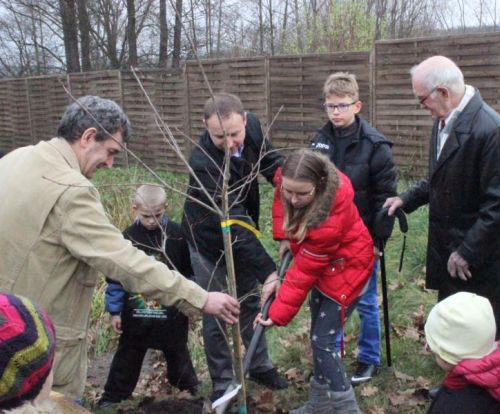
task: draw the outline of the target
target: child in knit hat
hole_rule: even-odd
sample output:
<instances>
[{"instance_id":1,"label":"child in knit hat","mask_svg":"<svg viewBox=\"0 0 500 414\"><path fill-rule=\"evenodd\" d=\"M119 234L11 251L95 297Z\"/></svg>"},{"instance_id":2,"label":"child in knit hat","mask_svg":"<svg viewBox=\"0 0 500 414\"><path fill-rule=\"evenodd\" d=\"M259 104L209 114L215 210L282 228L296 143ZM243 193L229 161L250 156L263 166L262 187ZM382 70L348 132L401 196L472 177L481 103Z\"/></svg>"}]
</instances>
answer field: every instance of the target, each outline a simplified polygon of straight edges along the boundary
<instances>
[{"instance_id":1,"label":"child in knit hat","mask_svg":"<svg viewBox=\"0 0 500 414\"><path fill-rule=\"evenodd\" d=\"M52 383L52 367L54 359L55 345L54 327L45 311L26 298L7 294L0 294L0 413L54 413L53 409L49 408L46 402L49 396Z\"/></svg>"},{"instance_id":2,"label":"child in knit hat","mask_svg":"<svg viewBox=\"0 0 500 414\"><path fill-rule=\"evenodd\" d=\"M472 414L476 413L487 414L500 414L500 341L495 343L496 327L492 306L486 298L469 292L459 292L445 299L434 306L429 315L425 327L426 340L429 348L434 353L438 365L447 372L441 388L430 406L428 414Z\"/></svg>"}]
</instances>

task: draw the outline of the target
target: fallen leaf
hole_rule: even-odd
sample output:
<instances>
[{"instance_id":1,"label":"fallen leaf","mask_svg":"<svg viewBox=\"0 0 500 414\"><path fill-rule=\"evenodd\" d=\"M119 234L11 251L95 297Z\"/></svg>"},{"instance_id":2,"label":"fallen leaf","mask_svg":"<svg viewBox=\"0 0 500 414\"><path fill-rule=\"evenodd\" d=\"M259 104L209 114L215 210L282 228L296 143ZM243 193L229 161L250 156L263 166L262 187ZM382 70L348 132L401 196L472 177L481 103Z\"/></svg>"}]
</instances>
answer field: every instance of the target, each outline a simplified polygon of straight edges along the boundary
<instances>
[{"instance_id":1,"label":"fallen leaf","mask_svg":"<svg viewBox=\"0 0 500 414\"><path fill-rule=\"evenodd\" d=\"M274 408L275 405L273 399L273 392L270 390L264 390L258 394L258 398L256 400L257 407L259 410L259 412L272 412Z\"/></svg>"},{"instance_id":2,"label":"fallen leaf","mask_svg":"<svg viewBox=\"0 0 500 414\"><path fill-rule=\"evenodd\" d=\"M425 314L424 305L422 304L418 307L417 311L413 312L413 324L416 329L422 332L423 332L425 321Z\"/></svg>"},{"instance_id":3,"label":"fallen leaf","mask_svg":"<svg viewBox=\"0 0 500 414\"><path fill-rule=\"evenodd\" d=\"M418 330L414 327L408 327L404 333L403 336L404 338L413 340L418 341L420 338L420 334Z\"/></svg>"},{"instance_id":4,"label":"fallen leaf","mask_svg":"<svg viewBox=\"0 0 500 414\"><path fill-rule=\"evenodd\" d=\"M428 379L421 376L420 376L416 378L416 383L423 388L429 389L427 388L429 388L431 384L431 380Z\"/></svg>"},{"instance_id":5,"label":"fallen leaf","mask_svg":"<svg viewBox=\"0 0 500 414\"><path fill-rule=\"evenodd\" d=\"M397 406L414 407L420 405L424 405L428 403L416 389L413 388L401 391L397 394L391 393L388 397L390 401L393 406Z\"/></svg>"},{"instance_id":6,"label":"fallen leaf","mask_svg":"<svg viewBox=\"0 0 500 414\"><path fill-rule=\"evenodd\" d=\"M415 379L415 378L400 371L396 370L394 372L396 378L405 381L414 381Z\"/></svg>"},{"instance_id":7,"label":"fallen leaf","mask_svg":"<svg viewBox=\"0 0 500 414\"><path fill-rule=\"evenodd\" d=\"M415 280L415 285L423 290L427 290L424 288L426 287L426 283L424 278L417 277Z\"/></svg>"},{"instance_id":8,"label":"fallen leaf","mask_svg":"<svg viewBox=\"0 0 500 414\"><path fill-rule=\"evenodd\" d=\"M369 408L367 411L364 412L367 414L386 414L386 411L382 408L377 406Z\"/></svg>"},{"instance_id":9,"label":"fallen leaf","mask_svg":"<svg viewBox=\"0 0 500 414\"><path fill-rule=\"evenodd\" d=\"M398 282L392 282L388 284L388 289L392 291L399 289L401 289L403 287L402 283Z\"/></svg>"},{"instance_id":10,"label":"fallen leaf","mask_svg":"<svg viewBox=\"0 0 500 414\"><path fill-rule=\"evenodd\" d=\"M367 386L363 386L360 392L361 395L365 397L370 397L377 394L379 390L378 387L370 385L365 385Z\"/></svg>"},{"instance_id":11,"label":"fallen leaf","mask_svg":"<svg viewBox=\"0 0 500 414\"><path fill-rule=\"evenodd\" d=\"M284 374L287 379L294 381L294 380L298 380L301 376L301 374L298 368L289 368Z\"/></svg>"}]
</instances>

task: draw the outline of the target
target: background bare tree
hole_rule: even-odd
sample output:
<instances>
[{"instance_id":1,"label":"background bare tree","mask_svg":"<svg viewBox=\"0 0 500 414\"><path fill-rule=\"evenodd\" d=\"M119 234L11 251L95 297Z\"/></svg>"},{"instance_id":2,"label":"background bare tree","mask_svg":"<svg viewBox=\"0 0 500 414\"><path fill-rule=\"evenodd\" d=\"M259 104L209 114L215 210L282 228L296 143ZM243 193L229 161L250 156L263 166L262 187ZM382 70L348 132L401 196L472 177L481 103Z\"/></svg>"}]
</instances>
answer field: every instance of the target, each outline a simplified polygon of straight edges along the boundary
<instances>
[{"instance_id":1,"label":"background bare tree","mask_svg":"<svg viewBox=\"0 0 500 414\"><path fill-rule=\"evenodd\" d=\"M334 0L258 0L247 2L240 0L175 0L0 0L0 76L22 76L47 73L83 71L130 66L158 67L179 66L183 60L194 58L192 48L187 39L187 34L191 37L195 50L201 58L331 52L353 50L366 50L372 47L375 40L425 36L458 32L499 30L500 2L495 0Z\"/></svg>"}]
</instances>

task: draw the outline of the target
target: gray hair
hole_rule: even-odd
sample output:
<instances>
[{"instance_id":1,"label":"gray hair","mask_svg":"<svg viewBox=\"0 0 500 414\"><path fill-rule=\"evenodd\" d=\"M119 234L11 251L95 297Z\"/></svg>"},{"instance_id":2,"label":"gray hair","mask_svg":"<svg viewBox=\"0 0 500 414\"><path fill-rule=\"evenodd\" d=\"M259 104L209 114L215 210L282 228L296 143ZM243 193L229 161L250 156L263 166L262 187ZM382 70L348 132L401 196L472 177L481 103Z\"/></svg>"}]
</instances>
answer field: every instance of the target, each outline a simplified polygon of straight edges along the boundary
<instances>
[{"instance_id":1,"label":"gray hair","mask_svg":"<svg viewBox=\"0 0 500 414\"><path fill-rule=\"evenodd\" d=\"M416 72L420 72L419 75L423 84L429 91L439 86L445 86L454 95L459 95L463 93L465 85L463 73L460 69L451 59L443 57L432 57L425 60L419 64L412 67L410 71L412 78L415 76ZM442 58L434 65L429 65L429 59Z\"/></svg>"},{"instance_id":2,"label":"gray hair","mask_svg":"<svg viewBox=\"0 0 500 414\"><path fill-rule=\"evenodd\" d=\"M65 112L62 117L58 127L57 134L69 142L73 142L79 139L87 128L96 128L97 132L95 137L96 141L104 141L119 130L122 133L123 141L127 142L131 133L131 127L129 119L117 103L111 100L95 96L88 95L78 99L67 107Z\"/></svg>"}]
</instances>

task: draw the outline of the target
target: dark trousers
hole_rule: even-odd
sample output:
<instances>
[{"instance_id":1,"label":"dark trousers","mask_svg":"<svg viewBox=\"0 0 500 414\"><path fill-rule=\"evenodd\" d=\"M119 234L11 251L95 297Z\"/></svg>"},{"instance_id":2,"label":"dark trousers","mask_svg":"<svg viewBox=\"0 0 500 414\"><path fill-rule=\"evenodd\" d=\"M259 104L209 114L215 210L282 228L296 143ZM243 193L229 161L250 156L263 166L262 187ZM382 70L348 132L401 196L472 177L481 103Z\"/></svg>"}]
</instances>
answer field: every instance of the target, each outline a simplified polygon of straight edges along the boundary
<instances>
[{"instance_id":1,"label":"dark trousers","mask_svg":"<svg viewBox=\"0 0 500 414\"><path fill-rule=\"evenodd\" d=\"M203 319L203 336L208 368L211 376L213 389L217 391L226 389L233 379L233 370L231 353L228 347L227 340L226 325L215 317L204 314ZM253 280L238 280L237 292L238 298L245 297L240 304L240 319L241 334L244 345L248 347L253 335L253 322L260 309L260 298L257 281ZM190 247L191 261L196 278L198 284L209 291L227 291L225 279L226 275L225 268L218 267ZM273 367L268 355L265 335L262 335L258 344L250 366L250 373L259 373L267 371Z\"/></svg>"},{"instance_id":2,"label":"dark trousers","mask_svg":"<svg viewBox=\"0 0 500 414\"><path fill-rule=\"evenodd\" d=\"M332 391L337 392L343 392L348 390L351 386L349 379L347 377L345 369L340 353L336 351L337 334L342 329L341 316L341 309L340 305L321 293L318 289L314 288L311 291L310 303L311 315L311 331L310 335L313 358L314 372L314 376L317 382L321 384L327 383ZM357 304L359 298L346 309L346 318L350 315Z\"/></svg>"},{"instance_id":3,"label":"dark trousers","mask_svg":"<svg viewBox=\"0 0 500 414\"><path fill-rule=\"evenodd\" d=\"M126 335L126 332L120 337L118 347L113 359L102 399L107 401L118 402L128 398L134 390L140 375L143 361L148 348L160 349L165 356L167 367L167 377L170 384L182 390L190 389L199 383L192 363L187 343L188 323L186 318L185 323L176 323L177 329L170 329L172 335L169 341L165 341L165 345L160 347L156 345L152 347L150 341L143 337ZM181 320L185 319L184 315L178 315Z\"/></svg>"}]
</instances>

